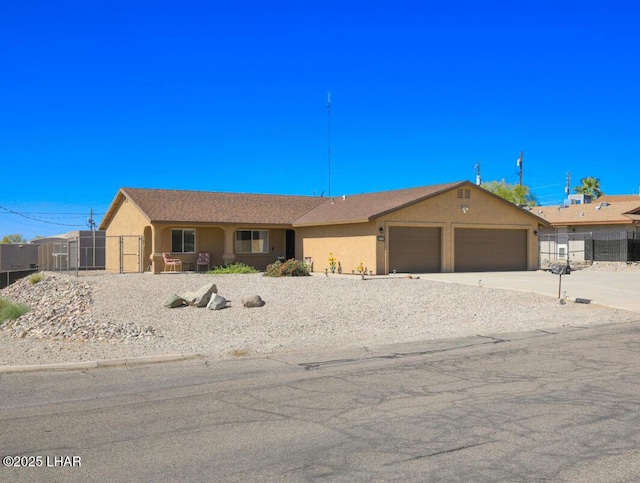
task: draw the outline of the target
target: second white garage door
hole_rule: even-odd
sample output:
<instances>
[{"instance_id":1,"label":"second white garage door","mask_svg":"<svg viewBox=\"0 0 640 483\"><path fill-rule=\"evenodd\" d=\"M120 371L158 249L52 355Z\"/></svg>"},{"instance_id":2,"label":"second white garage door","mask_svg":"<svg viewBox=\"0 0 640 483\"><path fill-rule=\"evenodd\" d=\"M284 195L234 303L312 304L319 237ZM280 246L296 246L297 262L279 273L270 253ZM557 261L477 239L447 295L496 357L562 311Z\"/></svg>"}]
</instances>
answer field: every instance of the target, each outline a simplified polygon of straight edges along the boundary
<instances>
[{"instance_id":1,"label":"second white garage door","mask_svg":"<svg viewBox=\"0 0 640 483\"><path fill-rule=\"evenodd\" d=\"M527 270L527 230L515 229L480 229L459 228L455 230L455 266L454 271L459 272L492 271L522 271Z\"/></svg>"}]
</instances>

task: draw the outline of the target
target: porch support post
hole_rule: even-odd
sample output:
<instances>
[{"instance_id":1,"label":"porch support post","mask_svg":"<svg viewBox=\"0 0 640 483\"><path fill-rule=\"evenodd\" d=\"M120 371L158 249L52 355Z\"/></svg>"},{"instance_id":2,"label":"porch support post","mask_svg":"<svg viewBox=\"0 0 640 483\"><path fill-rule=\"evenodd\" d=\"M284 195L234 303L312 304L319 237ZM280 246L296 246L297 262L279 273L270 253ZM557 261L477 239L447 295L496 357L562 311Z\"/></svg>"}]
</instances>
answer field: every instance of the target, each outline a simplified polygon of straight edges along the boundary
<instances>
[{"instance_id":1,"label":"porch support post","mask_svg":"<svg viewBox=\"0 0 640 483\"><path fill-rule=\"evenodd\" d=\"M151 255L152 273L157 274L161 273L163 266L163 259L161 249L161 228L156 226L152 224L151 227L152 237L151 235L152 242ZM147 263L146 259L143 263Z\"/></svg>"},{"instance_id":2,"label":"porch support post","mask_svg":"<svg viewBox=\"0 0 640 483\"><path fill-rule=\"evenodd\" d=\"M229 264L233 263L235 259L234 248L234 239L235 227L223 227L224 233L224 251L222 257L224 264Z\"/></svg>"}]
</instances>

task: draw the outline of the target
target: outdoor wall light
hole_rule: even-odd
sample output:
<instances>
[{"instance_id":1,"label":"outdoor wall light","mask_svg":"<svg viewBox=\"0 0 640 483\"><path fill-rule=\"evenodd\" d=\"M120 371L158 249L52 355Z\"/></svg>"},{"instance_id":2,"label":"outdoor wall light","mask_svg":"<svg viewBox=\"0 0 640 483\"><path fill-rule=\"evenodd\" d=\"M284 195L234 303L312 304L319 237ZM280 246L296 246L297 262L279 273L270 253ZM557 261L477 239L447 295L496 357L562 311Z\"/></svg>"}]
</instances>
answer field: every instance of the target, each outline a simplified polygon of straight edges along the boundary
<instances>
[{"instance_id":1,"label":"outdoor wall light","mask_svg":"<svg viewBox=\"0 0 640 483\"><path fill-rule=\"evenodd\" d=\"M384 229L383 227L379 227L379 231L381 234L384 233Z\"/></svg>"},{"instance_id":2,"label":"outdoor wall light","mask_svg":"<svg viewBox=\"0 0 640 483\"><path fill-rule=\"evenodd\" d=\"M468 212L469 208L468 206L464 205L461 207L461 211L466 214Z\"/></svg>"}]
</instances>

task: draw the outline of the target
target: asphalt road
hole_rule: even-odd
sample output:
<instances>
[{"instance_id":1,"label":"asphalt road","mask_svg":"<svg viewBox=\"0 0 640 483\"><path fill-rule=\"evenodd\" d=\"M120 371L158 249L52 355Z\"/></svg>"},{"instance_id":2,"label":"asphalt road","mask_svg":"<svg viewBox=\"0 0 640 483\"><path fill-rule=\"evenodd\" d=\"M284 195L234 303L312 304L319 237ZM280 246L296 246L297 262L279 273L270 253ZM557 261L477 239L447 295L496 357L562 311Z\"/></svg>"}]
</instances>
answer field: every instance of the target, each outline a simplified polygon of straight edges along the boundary
<instances>
[{"instance_id":1,"label":"asphalt road","mask_svg":"<svg viewBox=\"0 0 640 483\"><path fill-rule=\"evenodd\" d=\"M30 456L37 467L0 467L0 481L503 481L636 481L640 475L640 322L583 328L570 326L556 333L538 332L409 344L351 353L302 355L208 363L201 361L134 367L0 375L0 456Z\"/></svg>"}]
</instances>

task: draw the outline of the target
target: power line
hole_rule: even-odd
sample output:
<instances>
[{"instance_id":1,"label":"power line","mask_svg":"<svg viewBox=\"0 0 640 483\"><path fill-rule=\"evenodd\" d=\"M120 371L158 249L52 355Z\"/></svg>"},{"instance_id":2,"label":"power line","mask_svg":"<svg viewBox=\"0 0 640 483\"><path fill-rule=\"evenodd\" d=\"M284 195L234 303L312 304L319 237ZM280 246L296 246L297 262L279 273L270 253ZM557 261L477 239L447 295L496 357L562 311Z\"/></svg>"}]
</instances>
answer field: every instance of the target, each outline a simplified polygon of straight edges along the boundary
<instances>
[{"instance_id":1,"label":"power line","mask_svg":"<svg viewBox=\"0 0 640 483\"><path fill-rule=\"evenodd\" d=\"M0 206L0 209L4 210L9 213L28 219L43 223L54 225L75 227L84 226L84 224L71 224L55 222L45 220L31 216L25 213L18 212L2 206Z\"/></svg>"},{"instance_id":2,"label":"power line","mask_svg":"<svg viewBox=\"0 0 640 483\"><path fill-rule=\"evenodd\" d=\"M86 212L26 212L22 211L24 212L20 212L21 214L32 215L71 215L86 216ZM105 213L94 213L94 215L102 215ZM4 209L8 209L7 208L1 207L0 208Z\"/></svg>"}]
</instances>

